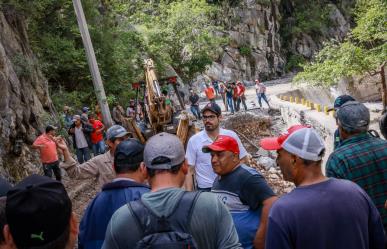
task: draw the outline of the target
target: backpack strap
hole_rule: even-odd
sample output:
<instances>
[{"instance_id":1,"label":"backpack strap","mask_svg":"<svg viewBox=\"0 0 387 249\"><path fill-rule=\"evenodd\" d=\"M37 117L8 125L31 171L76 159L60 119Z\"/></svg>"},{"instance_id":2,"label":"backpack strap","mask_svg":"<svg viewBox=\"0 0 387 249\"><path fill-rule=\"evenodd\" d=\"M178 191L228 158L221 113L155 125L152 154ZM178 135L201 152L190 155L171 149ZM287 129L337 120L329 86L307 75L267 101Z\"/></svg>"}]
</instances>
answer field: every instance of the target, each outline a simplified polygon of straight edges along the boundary
<instances>
[{"instance_id":1,"label":"backpack strap","mask_svg":"<svg viewBox=\"0 0 387 249\"><path fill-rule=\"evenodd\" d=\"M200 193L201 192L189 192L187 191L182 194L181 198L174 208L170 215L167 217L163 216L159 217L146 205L139 198L139 200L128 203L128 207L130 208L138 226L143 232L144 236L155 233L174 231L187 232L189 223L190 223L193 211L193 208Z\"/></svg>"}]
</instances>

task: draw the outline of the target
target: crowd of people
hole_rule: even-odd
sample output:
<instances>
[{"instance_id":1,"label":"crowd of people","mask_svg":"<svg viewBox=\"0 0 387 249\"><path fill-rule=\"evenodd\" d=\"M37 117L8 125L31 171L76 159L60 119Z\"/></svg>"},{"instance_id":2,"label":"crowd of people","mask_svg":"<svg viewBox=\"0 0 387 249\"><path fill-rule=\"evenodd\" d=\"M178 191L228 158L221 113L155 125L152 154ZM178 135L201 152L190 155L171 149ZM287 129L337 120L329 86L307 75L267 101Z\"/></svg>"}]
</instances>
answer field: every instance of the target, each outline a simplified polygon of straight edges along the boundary
<instances>
[{"instance_id":1,"label":"crowd of people","mask_svg":"<svg viewBox=\"0 0 387 249\"><path fill-rule=\"evenodd\" d=\"M337 123L337 145L327 161L324 175L322 164L326 149L322 138L313 127L301 124L292 126L279 136L262 139L259 144L262 149L277 151L277 162L285 180L293 182L296 188L287 194L278 197L259 171L248 166L249 155L235 132L221 128L222 110L214 101L210 101L201 111L195 109L196 116L203 121L204 129L191 137L185 147L177 136L164 132L152 136L145 145L130 137L130 133L118 124L111 126L100 138L90 136L91 143L103 140L104 152L90 158L82 150L88 143L85 125L90 126L91 132L104 130L103 125L89 121L95 117L89 114L87 122L82 115L72 117L69 132L73 137L77 160L72 157L68 144L65 139L56 135L56 127L47 126L44 134L38 137L33 146L40 151L45 176L31 175L12 187L6 181L0 180L0 222L1 226L0 249L39 249L72 249L77 242L80 249L168 248L235 249L285 249L289 248L318 249L386 249L387 211L387 141L369 134L370 112L364 105L346 96L340 96L335 102L335 116ZM101 186L101 190L91 201L79 223L73 212L71 201L62 183L60 169L65 170L70 178L95 178ZM192 91L189 100L198 106L198 97ZM258 85L256 93L266 93L262 89ZM61 162L57 150L64 156ZM103 146L97 145L94 151L98 151ZM218 83L218 87L221 94L222 83ZM53 171L56 180L51 179Z\"/></svg>"},{"instance_id":2,"label":"crowd of people","mask_svg":"<svg viewBox=\"0 0 387 249\"><path fill-rule=\"evenodd\" d=\"M245 96L246 88L242 81L231 82L213 81L210 83L205 83L204 95L209 102L215 103L217 96L220 96L223 102L226 111L228 111L232 114L241 110L241 103L246 111L248 110L246 102L246 94ZM270 105L268 99L266 95L266 86L256 78L255 83L255 87L259 108L262 108L262 100L264 100L270 110ZM190 93L189 102L190 100L190 108L192 113L197 119L201 119L200 115L199 102L200 97L193 89L189 89Z\"/></svg>"}]
</instances>

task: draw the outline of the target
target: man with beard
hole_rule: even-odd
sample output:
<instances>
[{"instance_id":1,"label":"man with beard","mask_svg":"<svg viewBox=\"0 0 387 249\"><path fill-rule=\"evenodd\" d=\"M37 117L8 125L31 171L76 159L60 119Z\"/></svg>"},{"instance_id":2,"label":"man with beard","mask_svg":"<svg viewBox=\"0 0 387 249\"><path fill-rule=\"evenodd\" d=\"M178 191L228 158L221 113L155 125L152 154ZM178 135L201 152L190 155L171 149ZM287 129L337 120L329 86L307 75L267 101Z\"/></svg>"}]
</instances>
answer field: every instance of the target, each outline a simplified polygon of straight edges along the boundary
<instances>
[{"instance_id":1,"label":"man with beard","mask_svg":"<svg viewBox=\"0 0 387 249\"><path fill-rule=\"evenodd\" d=\"M226 135L232 137L238 142L238 146L240 149L239 159L243 160L247 157L248 153L242 144L236 133L230 130L223 129L219 127L220 121L222 117L221 114L221 108L215 103L209 102L202 110L202 118L205 128L204 130L192 136L188 142L186 153L186 158L190 167L190 174L187 175L185 186L185 189L192 190L194 184L192 180L192 175L194 171L198 190L206 191L210 191L216 176L212 168L211 161L211 156L207 153L203 153L202 148L213 143L219 135Z\"/></svg>"}]
</instances>

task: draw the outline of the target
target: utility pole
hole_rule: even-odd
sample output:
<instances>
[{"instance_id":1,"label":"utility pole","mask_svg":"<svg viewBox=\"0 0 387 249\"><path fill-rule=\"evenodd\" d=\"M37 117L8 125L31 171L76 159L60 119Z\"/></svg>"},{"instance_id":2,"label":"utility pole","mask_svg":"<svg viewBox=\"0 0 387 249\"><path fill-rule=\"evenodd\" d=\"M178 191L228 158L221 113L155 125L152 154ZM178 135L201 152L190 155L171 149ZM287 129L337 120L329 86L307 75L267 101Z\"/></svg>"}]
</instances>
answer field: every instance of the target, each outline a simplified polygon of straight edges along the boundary
<instances>
[{"instance_id":1,"label":"utility pole","mask_svg":"<svg viewBox=\"0 0 387 249\"><path fill-rule=\"evenodd\" d=\"M86 52L89 67L92 75L92 79L95 91L99 105L101 109L104 124L108 127L112 126L113 124L103 85L99 70L91 40L86 21L81 2L80 0L73 0L73 3L78 23L82 39Z\"/></svg>"}]
</instances>

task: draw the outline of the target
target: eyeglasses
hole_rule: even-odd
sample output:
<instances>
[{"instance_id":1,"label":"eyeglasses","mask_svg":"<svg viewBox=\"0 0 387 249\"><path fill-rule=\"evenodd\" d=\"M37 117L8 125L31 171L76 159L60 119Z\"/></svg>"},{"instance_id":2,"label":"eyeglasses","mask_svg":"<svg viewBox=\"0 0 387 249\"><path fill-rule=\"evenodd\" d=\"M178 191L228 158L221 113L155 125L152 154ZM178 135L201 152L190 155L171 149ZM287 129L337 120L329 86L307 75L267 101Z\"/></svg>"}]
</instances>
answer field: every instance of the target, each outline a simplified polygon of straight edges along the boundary
<instances>
[{"instance_id":1,"label":"eyeglasses","mask_svg":"<svg viewBox=\"0 0 387 249\"><path fill-rule=\"evenodd\" d=\"M204 115L202 116L203 120L213 120L218 117L215 115L213 115L205 116Z\"/></svg>"}]
</instances>

